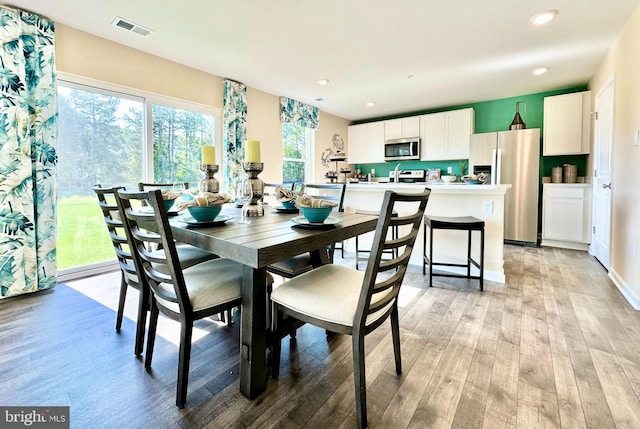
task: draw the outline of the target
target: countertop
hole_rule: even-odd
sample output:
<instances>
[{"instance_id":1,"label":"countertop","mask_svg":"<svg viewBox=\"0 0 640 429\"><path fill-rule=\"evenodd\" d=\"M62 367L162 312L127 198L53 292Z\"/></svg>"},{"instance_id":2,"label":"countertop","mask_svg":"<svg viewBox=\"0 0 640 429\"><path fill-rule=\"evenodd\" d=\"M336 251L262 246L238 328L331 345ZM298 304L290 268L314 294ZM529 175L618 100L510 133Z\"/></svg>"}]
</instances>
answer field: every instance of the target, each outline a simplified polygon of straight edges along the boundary
<instances>
[{"instance_id":1,"label":"countertop","mask_svg":"<svg viewBox=\"0 0 640 429\"><path fill-rule=\"evenodd\" d=\"M352 191L375 191L392 190L400 192L414 191L419 192L426 187L430 188L433 193L458 193L462 194L469 193L494 194L504 194L511 186L510 184L498 185L467 184L462 182L450 183L432 183L428 182L408 183L372 182L361 182L357 183L348 183L346 188L347 192Z\"/></svg>"}]
</instances>

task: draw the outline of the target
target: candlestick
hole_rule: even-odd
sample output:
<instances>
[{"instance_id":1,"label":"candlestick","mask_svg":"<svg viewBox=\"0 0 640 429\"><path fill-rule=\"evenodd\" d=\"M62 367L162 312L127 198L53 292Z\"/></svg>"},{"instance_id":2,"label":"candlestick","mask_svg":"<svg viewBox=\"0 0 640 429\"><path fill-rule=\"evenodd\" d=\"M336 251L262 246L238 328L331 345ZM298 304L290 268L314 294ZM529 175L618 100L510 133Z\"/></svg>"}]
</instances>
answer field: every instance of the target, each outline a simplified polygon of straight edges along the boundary
<instances>
[{"instance_id":1,"label":"candlestick","mask_svg":"<svg viewBox=\"0 0 640 429\"><path fill-rule=\"evenodd\" d=\"M261 163L260 148L260 140L246 140L245 157L245 162L250 163Z\"/></svg>"},{"instance_id":2,"label":"candlestick","mask_svg":"<svg viewBox=\"0 0 640 429\"><path fill-rule=\"evenodd\" d=\"M205 173L205 177L201 179L198 185L199 191L204 192L219 193L219 181L213 175L219 171L219 165L203 164L200 169Z\"/></svg>"},{"instance_id":3,"label":"candlestick","mask_svg":"<svg viewBox=\"0 0 640 429\"><path fill-rule=\"evenodd\" d=\"M241 209L245 217L255 217L264 215L264 210L262 206L258 204L258 201L262 199L264 188L264 184L262 180L257 177L263 170L264 164L260 162L243 162L242 164L244 171L250 176L245 180L250 183L253 195L249 203L245 204Z\"/></svg>"},{"instance_id":4,"label":"candlestick","mask_svg":"<svg viewBox=\"0 0 640 429\"><path fill-rule=\"evenodd\" d=\"M214 146L207 145L202 147L202 164L205 165L214 165L216 164L215 153L215 146Z\"/></svg>"}]
</instances>

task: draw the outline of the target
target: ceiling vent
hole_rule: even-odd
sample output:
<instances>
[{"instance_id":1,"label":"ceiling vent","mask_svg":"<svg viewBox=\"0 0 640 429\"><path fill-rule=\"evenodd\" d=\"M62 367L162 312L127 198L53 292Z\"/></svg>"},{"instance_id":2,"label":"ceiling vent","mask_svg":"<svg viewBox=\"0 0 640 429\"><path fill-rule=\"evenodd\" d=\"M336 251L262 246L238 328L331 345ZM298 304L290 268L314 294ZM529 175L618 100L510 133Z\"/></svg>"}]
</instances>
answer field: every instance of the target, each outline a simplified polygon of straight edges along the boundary
<instances>
[{"instance_id":1,"label":"ceiling vent","mask_svg":"<svg viewBox=\"0 0 640 429\"><path fill-rule=\"evenodd\" d=\"M112 24L117 27L121 28L127 31L146 37L150 36L153 32L153 30L147 28L126 20L120 17L116 17Z\"/></svg>"}]
</instances>

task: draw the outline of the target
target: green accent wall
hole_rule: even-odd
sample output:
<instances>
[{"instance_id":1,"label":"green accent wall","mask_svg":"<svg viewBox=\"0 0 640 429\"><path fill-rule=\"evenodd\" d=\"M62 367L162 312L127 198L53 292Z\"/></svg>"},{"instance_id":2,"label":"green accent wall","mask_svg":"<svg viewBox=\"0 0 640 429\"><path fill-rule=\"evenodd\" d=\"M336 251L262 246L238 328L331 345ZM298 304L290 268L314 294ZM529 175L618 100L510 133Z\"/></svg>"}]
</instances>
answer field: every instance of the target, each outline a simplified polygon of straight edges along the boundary
<instances>
[{"instance_id":1,"label":"green accent wall","mask_svg":"<svg viewBox=\"0 0 640 429\"><path fill-rule=\"evenodd\" d=\"M520 114L527 128L540 128L543 137L543 109L545 97L588 90L587 85L573 87L545 92L500 99L415 112L399 115L354 122L353 124L357 124L409 116L419 115L463 108L473 108L475 113L475 133L491 132L508 130L515 114L516 103L520 102ZM551 168L565 164L576 164L578 169L578 176L588 176L586 169L588 155L541 157L540 168L541 176L550 176ZM461 163L467 160L450 160L446 161L405 161L400 163L400 169L421 169L440 168L444 175L450 166L454 174L461 175ZM374 168L376 177L388 177L389 171L394 169L397 163L393 162L386 163L366 164L356 164L355 168L366 174Z\"/></svg>"}]
</instances>

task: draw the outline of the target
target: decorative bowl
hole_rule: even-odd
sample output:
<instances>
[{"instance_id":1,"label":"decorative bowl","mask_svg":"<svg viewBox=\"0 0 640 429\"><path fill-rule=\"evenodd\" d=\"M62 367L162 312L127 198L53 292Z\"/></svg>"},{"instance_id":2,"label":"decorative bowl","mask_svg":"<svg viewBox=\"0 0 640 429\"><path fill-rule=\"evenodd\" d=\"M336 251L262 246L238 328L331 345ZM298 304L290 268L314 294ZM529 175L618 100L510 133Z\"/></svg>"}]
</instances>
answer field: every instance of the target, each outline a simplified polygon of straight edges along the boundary
<instances>
[{"instance_id":1,"label":"decorative bowl","mask_svg":"<svg viewBox=\"0 0 640 429\"><path fill-rule=\"evenodd\" d=\"M222 205L213 205L215 206L187 207L190 214L196 221L200 222L204 222L213 221L218 215L222 209Z\"/></svg>"},{"instance_id":2,"label":"decorative bowl","mask_svg":"<svg viewBox=\"0 0 640 429\"><path fill-rule=\"evenodd\" d=\"M312 223L323 223L327 218L331 212L333 208L331 207L299 207L300 211L307 220Z\"/></svg>"},{"instance_id":3,"label":"decorative bowl","mask_svg":"<svg viewBox=\"0 0 640 429\"><path fill-rule=\"evenodd\" d=\"M172 208L176 200L177 199L163 199L164 205L167 212ZM152 207L153 207L153 202L152 204L151 200L148 200L149 205Z\"/></svg>"},{"instance_id":4,"label":"decorative bowl","mask_svg":"<svg viewBox=\"0 0 640 429\"><path fill-rule=\"evenodd\" d=\"M296 207L294 201L281 201L282 206L288 209L292 209Z\"/></svg>"},{"instance_id":5,"label":"decorative bowl","mask_svg":"<svg viewBox=\"0 0 640 429\"><path fill-rule=\"evenodd\" d=\"M457 176L453 175L444 175L442 176L441 177L442 181L446 183L452 183L456 181L457 180Z\"/></svg>"}]
</instances>

